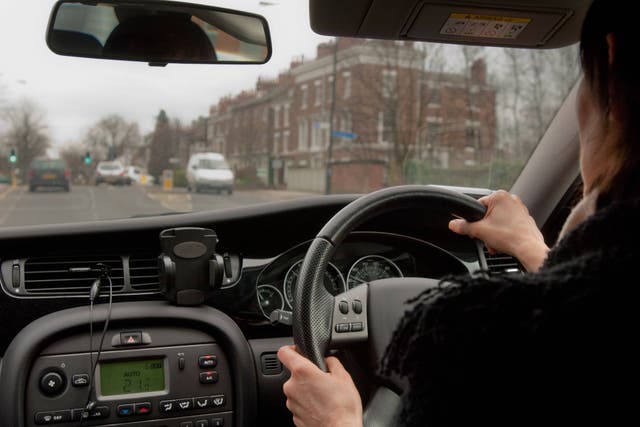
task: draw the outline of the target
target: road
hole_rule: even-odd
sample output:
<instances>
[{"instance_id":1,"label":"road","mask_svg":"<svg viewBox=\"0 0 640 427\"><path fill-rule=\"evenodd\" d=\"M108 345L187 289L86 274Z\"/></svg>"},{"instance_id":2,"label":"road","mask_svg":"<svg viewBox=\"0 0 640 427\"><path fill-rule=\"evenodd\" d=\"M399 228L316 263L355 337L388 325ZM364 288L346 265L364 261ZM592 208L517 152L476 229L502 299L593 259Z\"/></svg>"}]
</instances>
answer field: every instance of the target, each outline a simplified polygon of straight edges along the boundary
<instances>
[{"instance_id":1,"label":"road","mask_svg":"<svg viewBox=\"0 0 640 427\"><path fill-rule=\"evenodd\" d=\"M173 192L164 192L157 188L144 188L136 186L125 186L121 187L102 185L97 187L89 186L73 186L69 193L52 189L31 193L23 186L12 188L0 193L0 227L100 220L105 219L126 218L134 216L179 212L215 210L306 196L302 194L271 191L237 191L230 196L211 193L190 194L183 190L177 190Z\"/></svg>"}]
</instances>

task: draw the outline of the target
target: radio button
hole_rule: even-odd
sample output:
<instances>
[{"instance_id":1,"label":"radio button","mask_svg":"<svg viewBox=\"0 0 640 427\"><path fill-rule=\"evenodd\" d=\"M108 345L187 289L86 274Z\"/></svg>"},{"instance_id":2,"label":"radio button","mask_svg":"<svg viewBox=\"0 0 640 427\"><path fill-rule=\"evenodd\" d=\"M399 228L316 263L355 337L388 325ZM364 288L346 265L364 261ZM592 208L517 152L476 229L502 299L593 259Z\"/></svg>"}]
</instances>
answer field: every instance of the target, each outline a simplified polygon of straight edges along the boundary
<instances>
[{"instance_id":1,"label":"radio button","mask_svg":"<svg viewBox=\"0 0 640 427\"><path fill-rule=\"evenodd\" d=\"M117 406L117 410L116 411L118 416L121 417L125 417L134 415L134 405L132 404L122 404Z\"/></svg>"},{"instance_id":2,"label":"radio button","mask_svg":"<svg viewBox=\"0 0 640 427\"><path fill-rule=\"evenodd\" d=\"M152 408L150 402L143 402L139 403L135 403L135 414L138 415L145 415L150 413Z\"/></svg>"},{"instance_id":3,"label":"radio button","mask_svg":"<svg viewBox=\"0 0 640 427\"><path fill-rule=\"evenodd\" d=\"M189 399L179 399L175 401L179 410L184 411L192 410L194 407L194 402L192 398L187 398Z\"/></svg>"},{"instance_id":4,"label":"radio button","mask_svg":"<svg viewBox=\"0 0 640 427\"><path fill-rule=\"evenodd\" d=\"M160 412L164 413L169 412L177 411L178 410L178 406L176 401L174 400L165 400L160 402L159 406Z\"/></svg>"},{"instance_id":5,"label":"radio button","mask_svg":"<svg viewBox=\"0 0 640 427\"><path fill-rule=\"evenodd\" d=\"M71 421L71 410L60 410L62 411L44 412L37 412L35 415L35 424L42 425L58 423Z\"/></svg>"},{"instance_id":6,"label":"radio button","mask_svg":"<svg viewBox=\"0 0 640 427\"><path fill-rule=\"evenodd\" d=\"M193 421L184 421L179 424L179 427L194 427Z\"/></svg>"},{"instance_id":7,"label":"radio button","mask_svg":"<svg viewBox=\"0 0 640 427\"><path fill-rule=\"evenodd\" d=\"M209 427L209 423L208 420L196 420L195 423L195 427Z\"/></svg>"},{"instance_id":8,"label":"radio button","mask_svg":"<svg viewBox=\"0 0 640 427\"><path fill-rule=\"evenodd\" d=\"M205 355L203 356L199 356L198 361L198 363L200 368L213 368L217 366L217 357L214 355Z\"/></svg>"},{"instance_id":9,"label":"radio button","mask_svg":"<svg viewBox=\"0 0 640 427\"><path fill-rule=\"evenodd\" d=\"M225 405L226 400L224 395L216 395L214 396L210 396L212 402L212 406L217 408L221 407Z\"/></svg>"},{"instance_id":10,"label":"radio button","mask_svg":"<svg viewBox=\"0 0 640 427\"><path fill-rule=\"evenodd\" d=\"M200 383L205 384L215 383L219 380L219 375L217 371L208 371L204 372L199 373L199 379Z\"/></svg>"},{"instance_id":11,"label":"radio button","mask_svg":"<svg viewBox=\"0 0 640 427\"><path fill-rule=\"evenodd\" d=\"M224 419L222 418L214 418L212 419L211 420L211 427L223 427L224 425Z\"/></svg>"},{"instance_id":12,"label":"radio button","mask_svg":"<svg viewBox=\"0 0 640 427\"><path fill-rule=\"evenodd\" d=\"M195 409L199 409L208 408L213 406L212 397L210 396L208 397L197 397L193 400L195 400Z\"/></svg>"}]
</instances>

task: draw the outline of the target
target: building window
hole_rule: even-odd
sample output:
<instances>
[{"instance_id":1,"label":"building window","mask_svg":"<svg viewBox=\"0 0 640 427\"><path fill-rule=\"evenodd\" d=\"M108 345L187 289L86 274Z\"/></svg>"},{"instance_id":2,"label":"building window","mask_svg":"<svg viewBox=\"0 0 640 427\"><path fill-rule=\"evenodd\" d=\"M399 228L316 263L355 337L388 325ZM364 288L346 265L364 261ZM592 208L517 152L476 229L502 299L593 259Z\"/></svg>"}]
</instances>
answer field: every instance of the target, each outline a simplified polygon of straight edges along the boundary
<instances>
[{"instance_id":1,"label":"building window","mask_svg":"<svg viewBox=\"0 0 640 427\"><path fill-rule=\"evenodd\" d=\"M315 96L315 101L314 106L318 106L322 105L324 97L323 89L321 80L317 80L314 82Z\"/></svg>"},{"instance_id":2,"label":"building window","mask_svg":"<svg viewBox=\"0 0 640 427\"><path fill-rule=\"evenodd\" d=\"M282 135L282 153L288 153L289 151L289 137L290 133L287 129L287 131L284 131Z\"/></svg>"},{"instance_id":3,"label":"building window","mask_svg":"<svg viewBox=\"0 0 640 427\"><path fill-rule=\"evenodd\" d=\"M441 124L436 122L431 122L433 123L428 123L427 128L427 145L433 148L440 146Z\"/></svg>"},{"instance_id":4,"label":"building window","mask_svg":"<svg viewBox=\"0 0 640 427\"><path fill-rule=\"evenodd\" d=\"M289 110L290 108L288 104L283 107L283 125L284 127L288 127L289 125Z\"/></svg>"},{"instance_id":5,"label":"building window","mask_svg":"<svg viewBox=\"0 0 640 427\"><path fill-rule=\"evenodd\" d=\"M351 95L351 73L347 71L343 73L344 84L343 99L348 99Z\"/></svg>"},{"instance_id":6,"label":"building window","mask_svg":"<svg viewBox=\"0 0 640 427\"><path fill-rule=\"evenodd\" d=\"M283 151L282 150L280 146L280 132L275 132L273 138L273 154L279 154Z\"/></svg>"},{"instance_id":7,"label":"building window","mask_svg":"<svg viewBox=\"0 0 640 427\"><path fill-rule=\"evenodd\" d=\"M307 108L308 96L308 89L307 85L302 85L301 88L301 109L305 109Z\"/></svg>"},{"instance_id":8,"label":"building window","mask_svg":"<svg viewBox=\"0 0 640 427\"><path fill-rule=\"evenodd\" d=\"M301 119L298 126L298 150L304 151L308 149L308 121L305 119Z\"/></svg>"},{"instance_id":9,"label":"building window","mask_svg":"<svg viewBox=\"0 0 640 427\"><path fill-rule=\"evenodd\" d=\"M278 129L280 128L279 119L279 115L280 109L278 106L274 106L276 107L273 107L273 112L274 116L273 117L274 129Z\"/></svg>"},{"instance_id":10,"label":"building window","mask_svg":"<svg viewBox=\"0 0 640 427\"><path fill-rule=\"evenodd\" d=\"M396 70L382 70L382 87L381 89L383 98L390 98L395 96L396 90L396 80L397 74Z\"/></svg>"},{"instance_id":11,"label":"building window","mask_svg":"<svg viewBox=\"0 0 640 427\"><path fill-rule=\"evenodd\" d=\"M378 115L378 143L393 143L393 117L394 119L393 113L380 111Z\"/></svg>"}]
</instances>

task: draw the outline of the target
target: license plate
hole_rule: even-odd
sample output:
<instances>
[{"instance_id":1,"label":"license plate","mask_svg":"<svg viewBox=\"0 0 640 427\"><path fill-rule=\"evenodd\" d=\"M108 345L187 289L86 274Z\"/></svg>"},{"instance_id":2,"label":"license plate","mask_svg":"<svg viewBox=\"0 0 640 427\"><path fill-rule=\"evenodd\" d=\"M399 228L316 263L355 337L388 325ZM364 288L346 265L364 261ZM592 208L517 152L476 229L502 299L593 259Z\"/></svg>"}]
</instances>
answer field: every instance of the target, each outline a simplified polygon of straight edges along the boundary
<instances>
[{"instance_id":1,"label":"license plate","mask_svg":"<svg viewBox=\"0 0 640 427\"><path fill-rule=\"evenodd\" d=\"M42 175L42 179L47 180L52 180L56 179L57 175L54 173L45 173Z\"/></svg>"}]
</instances>

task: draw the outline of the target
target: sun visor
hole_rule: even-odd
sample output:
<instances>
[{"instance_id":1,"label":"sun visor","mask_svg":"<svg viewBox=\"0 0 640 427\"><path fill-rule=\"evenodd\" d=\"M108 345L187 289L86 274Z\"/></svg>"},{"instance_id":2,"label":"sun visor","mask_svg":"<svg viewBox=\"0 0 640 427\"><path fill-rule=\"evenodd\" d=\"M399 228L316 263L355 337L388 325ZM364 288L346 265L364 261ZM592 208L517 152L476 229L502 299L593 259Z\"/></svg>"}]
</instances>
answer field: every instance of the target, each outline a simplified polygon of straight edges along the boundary
<instances>
[{"instance_id":1,"label":"sun visor","mask_svg":"<svg viewBox=\"0 0 640 427\"><path fill-rule=\"evenodd\" d=\"M539 47L544 45L571 15L572 11L568 10L526 11L508 10L497 8L481 8L470 6L432 4L424 3L412 21L403 32L407 39L436 41L436 42L527 47Z\"/></svg>"}]
</instances>

